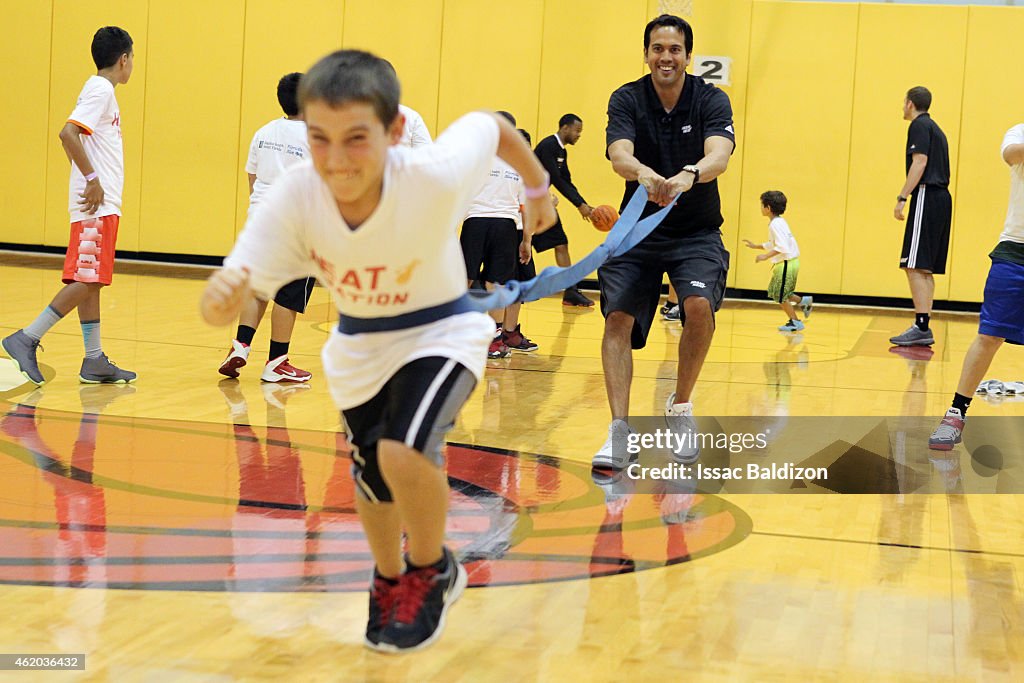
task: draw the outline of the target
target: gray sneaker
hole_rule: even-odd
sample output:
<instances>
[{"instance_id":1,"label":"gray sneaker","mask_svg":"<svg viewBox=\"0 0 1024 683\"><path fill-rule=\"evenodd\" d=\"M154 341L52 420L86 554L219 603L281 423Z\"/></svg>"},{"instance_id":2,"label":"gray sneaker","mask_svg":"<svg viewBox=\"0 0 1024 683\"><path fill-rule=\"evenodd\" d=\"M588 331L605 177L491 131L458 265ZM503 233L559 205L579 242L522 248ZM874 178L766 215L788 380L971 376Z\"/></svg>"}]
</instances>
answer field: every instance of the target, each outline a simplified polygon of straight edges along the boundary
<instances>
[{"instance_id":1,"label":"gray sneaker","mask_svg":"<svg viewBox=\"0 0 1024 683\"><path fill-rule=\"evenodd\" d=\"M684 464L691 464L697 461L700 455L700 450L697 440L698 429L692 413L688 414L677 412L674 407L676 394L672 393L667 400L665 411L667 425L673 434L674 442L670 449L671 456L676 462Z\"/></svg>"},{"instance_id":2,"label":"gray sneaker","mask_svg":"<svg viewBox=\"0 0 1024 683\"><path fill-rule=\"evenodd\" d=\"M950 407L947 411L939 425L929 438L929 449L947 451L952 450L955 445L961 443L965 420L959 409Z\"/></svg>"},{"instance_id":3,"label":"gray sneaker","mask_svg":"<svg viewBox=\"0 0 1024 683\"><path fill-rule=\"evenodd\" d=\"M30 381L38 386L43 384L45 380L39 368L36 356L37 348L41 348L40 341L28 336L23 330L19 330L2 340L0 344L13 362L18 371Z\"/></svg>"},{"instance_id":4,"label":"gray sneaker","mask_svg":"<svg viewBox=\"0 0 1024 683\"><path fill-rule=\"evenodd\" d=\"M80 382L88 384L123 383L130 383L135 381L137 377L136 373L119 368L109 360L106 354L101 353L100 357L92 358L84 358L80 373Z\"/></svg>"},{"instance_id":5,"label":"gray sneaker","mask_svg":"<svg viewBox=\"0 0 1024 683\"><path fill-rule=\"evenodd\" d=\"M914 324L901 334L890 338L890 343L899 346L928 346L936 343L931 330L926 331L922 331Z\"/></svg>"},{"instance_id":6,"label":"gray sneaker","mask_svg":"<svg viewBox=\"0 0 1024 683\"><path fill-rule=\"evenodd\" d=\"M625 420L615 419L609 425L607 439L592 460L592 468L621 470L627 467L638 455L629 453L627 447L627 438L633 431Z\"/></svg>"},{"instance_id":7,"label":"gray sneaker","mask_svg":"<svg viewBox=\"0 0 1024 683\"><path fill-rule=\"evenodd\" d=\"M802 297L799 304L802 310L805 320L809 317L812 311L813 307L813 297L808 295Z\"/></svg>"}]
</instances>

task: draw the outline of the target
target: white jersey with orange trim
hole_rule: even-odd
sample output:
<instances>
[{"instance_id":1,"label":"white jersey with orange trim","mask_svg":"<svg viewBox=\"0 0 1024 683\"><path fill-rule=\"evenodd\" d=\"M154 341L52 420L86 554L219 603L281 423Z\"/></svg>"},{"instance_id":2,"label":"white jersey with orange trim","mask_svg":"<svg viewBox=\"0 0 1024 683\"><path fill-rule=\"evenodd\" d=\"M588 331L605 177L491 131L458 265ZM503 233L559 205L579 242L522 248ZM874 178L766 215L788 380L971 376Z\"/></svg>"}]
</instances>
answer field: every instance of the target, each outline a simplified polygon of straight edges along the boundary
<instances>
[{"instance_id":1,"label":"white jersey with orange trim","mask_svg":"<svg viewBox=\"0 0 1024 683\"><path fill-rule=\"evenodd\" d=\"M388 149L381 199L368 220L352 230L343 219L331 191L309 161L292 167L273 185L249 220L224 266L249 271L251 285L257 296L269 298L284 284L312 274L328 289L341 314L359 318L391 317L444 304L465 296L467 285L458 229L467 207L490 170L497 148L499 128L493 116L477 112L461 117L432 144L413 149L396 145ZM323 365L335 402L341 410L361 405L377 394L391 376L414 359L436 356L454 359L480 379L495 326L489 316L471 311L403 330L348 335L334 330L322 353Z\"/></svg>"},{"instance_id":2,"label":"white jersey with orange trim","mask_svg":"<svg viewBox=\"0 0 1024 683\"><path fill-rule=\"evenodd\" d=\"M92 218L97 218L107 215L121 215L124 174L123 147L118 104L114 92L114 85L104 77L93 75L86 82L79 96L75 108L67 120L80 128L83 145L104 192L104 201L94 214L85 213L79 203L85 190L86 181L81 171L72 162L69 186L69 209L72 223Z\"/></svg>"}]
</instances>

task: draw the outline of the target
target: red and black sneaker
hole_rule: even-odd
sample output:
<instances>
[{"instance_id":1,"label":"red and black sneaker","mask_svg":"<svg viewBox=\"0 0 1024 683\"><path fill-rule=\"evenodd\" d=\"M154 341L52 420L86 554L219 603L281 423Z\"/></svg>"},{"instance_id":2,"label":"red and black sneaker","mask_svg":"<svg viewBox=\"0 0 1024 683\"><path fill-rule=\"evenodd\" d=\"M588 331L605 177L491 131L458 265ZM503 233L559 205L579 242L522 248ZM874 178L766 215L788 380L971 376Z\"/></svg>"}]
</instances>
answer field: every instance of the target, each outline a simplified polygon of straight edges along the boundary
<instances>
[{"instance_id":1,"label":"red and black sneaker","mask_svg":"<svg viewBox=\"0 0 1024 683\"><path fill-rule=\"evenodd\" d=\"M511 350L523 352L532 352L537 350L539 346L526 337L522 333L518 324L513 332L502 331L502 342Z\"/></svg>"},{"instance_id":2,"label":"red and black sneaker","mask_svg":"<svg viewBox=\"0 0 1024 683\"><path fill-rule=\"evenodd\" d=\"M487 354L488 359L493 359L506 358L511 355L511 351L506 345L503 340L503 335L497 332L489 347Z\"/></svg>"},{"instance_id":3,"label":"red and black sneaker","mask_svg":"<svg viewBox=\"0 0 1024 683\"><path fill-rule=\"evenodd\" d=\"M382 632L391 621L398 592L399 580L384 578L374 568L369 591L369 614L365 637L365 644L368 648L376 650L384 650L380 645Z\"/></svg>"},{"instance_id":4,"label":"red and black sneaker","mask_svg":"<svg viewBox=\"0 0 1024 683\"><path fill-rule=\"evenodd\" d=\"M407 570L400 579L395 608L391 621L384 629L377 649L393 652L408 652L423 649L434 643L440 636L444 628L447 611L461 595L468 583L467 572L446 546L442 559L435 565Z\"/></svg>"}]
</instances>

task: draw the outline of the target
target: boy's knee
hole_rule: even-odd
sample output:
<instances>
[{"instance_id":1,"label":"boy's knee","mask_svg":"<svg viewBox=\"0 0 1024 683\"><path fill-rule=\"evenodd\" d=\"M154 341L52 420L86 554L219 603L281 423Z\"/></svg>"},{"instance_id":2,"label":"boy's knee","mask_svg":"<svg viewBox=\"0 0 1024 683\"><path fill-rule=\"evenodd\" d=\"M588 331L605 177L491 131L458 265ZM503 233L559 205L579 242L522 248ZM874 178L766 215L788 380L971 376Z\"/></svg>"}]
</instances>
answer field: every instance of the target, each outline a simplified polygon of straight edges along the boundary
<instances>
[{"instance_id":1,"label":"boy's knee","mask_svg":"<svg viewBox=\"0 0 1024 683\"><path fill-rule=\"evenodd\" d=\"M379 455L376 448L364 451L353 446L352 455L352 476L356 483L357 489L364 499L372 503L393 503L393 496L390 489L384 479L380 464Z\"/></svg>"}]
</instances>

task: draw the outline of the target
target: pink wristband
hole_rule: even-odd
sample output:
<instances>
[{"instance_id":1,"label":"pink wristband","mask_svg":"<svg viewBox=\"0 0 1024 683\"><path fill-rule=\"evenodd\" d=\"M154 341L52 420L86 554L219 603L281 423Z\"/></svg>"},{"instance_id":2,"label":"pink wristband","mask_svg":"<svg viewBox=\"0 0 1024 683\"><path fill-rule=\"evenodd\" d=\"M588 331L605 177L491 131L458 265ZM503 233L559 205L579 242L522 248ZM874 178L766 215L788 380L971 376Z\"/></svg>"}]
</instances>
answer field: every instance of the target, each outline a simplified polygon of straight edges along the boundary
<instances>
[{"instance_id":1,"label":"pink wristband","mask_svg":"<svg viewBox=\"0 0 1024 683\"><path fill-rule=\"evenodd\" d=\"M541 185L534 187L528 187L524 188L524 196L528 199L539 199L547 196L550 185L550 177L546 171Z\"/></svg>"},{"instance_id":2,"label":"pink wristband","mask_svg":"<svg viewBox=\"0 0 1024 683\"><path fill-rule=\"evenodd\" d=\"M90 182L94 180L98 177L98 173L95 171L84 177L87 182Z\"/></svg>"}]
</instances>

